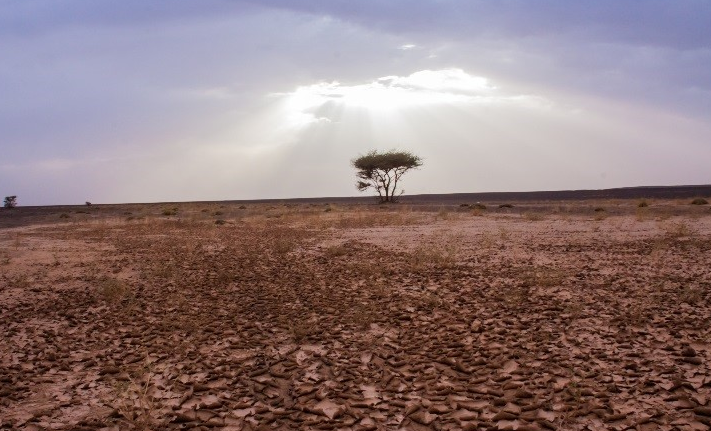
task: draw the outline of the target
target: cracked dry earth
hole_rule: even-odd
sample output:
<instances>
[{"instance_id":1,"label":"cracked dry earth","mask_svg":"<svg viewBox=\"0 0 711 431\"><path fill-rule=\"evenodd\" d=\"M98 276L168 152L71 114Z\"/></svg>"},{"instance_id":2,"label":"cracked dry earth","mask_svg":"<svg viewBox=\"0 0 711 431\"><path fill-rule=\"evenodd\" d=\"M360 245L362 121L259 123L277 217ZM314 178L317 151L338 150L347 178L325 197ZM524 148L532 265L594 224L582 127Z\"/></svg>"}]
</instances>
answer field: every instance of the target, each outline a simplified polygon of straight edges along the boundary
<instances>
[{"instance_id":1,"label":"cracked dry earth","mask_svg":"<svg viewBox=\"0 0 711 431\"><path fill-rule=\"evenodd\" d=\"M0 279L0 429L331 430L706 430L711 423L711 329L711 217L638 220L629 215L602 219L550 216L538 221L515 215L475 217L468 214L441 220L430 214L395 219L361 218L351 227L347 212L307 219L236 221L219 226L201 221L145 220L141 222L83 223L8 229L2 239Z\"/></svg>"}]
</instances>

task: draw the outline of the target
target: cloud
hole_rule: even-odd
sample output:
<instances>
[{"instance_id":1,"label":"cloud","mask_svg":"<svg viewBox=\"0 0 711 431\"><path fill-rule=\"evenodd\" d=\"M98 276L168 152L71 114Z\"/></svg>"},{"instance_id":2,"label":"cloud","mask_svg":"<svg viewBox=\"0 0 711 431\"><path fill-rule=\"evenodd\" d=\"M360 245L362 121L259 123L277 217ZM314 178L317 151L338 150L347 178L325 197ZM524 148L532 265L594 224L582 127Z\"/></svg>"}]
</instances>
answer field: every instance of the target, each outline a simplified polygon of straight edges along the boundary
<instances>
[{"instance_id":1,"label":"cloud","mask_svg":"<svg viewBox=\"0 0 711 431\"><path fill-rule=\"evenodd\" d=\"M266 0L262 5L319 16L326 16L375 32L402 37L409 44L418 46L417 52L427 52L427 58L441 66L455 66L513 83L524 85L534 92L545 92L555 89L576 93L593 93L606 97L667 106L700 118L706 116L711 106L711 99L702 95L711 89L711 2L703 0L657 1L625 1L569 2L546 0L533 3L522 0L495 2L480 0L421 1L397 0L386 2L367 0L354 3L340 0L291 2L283 0ZM410 55L416 50L399 50ZM698 89L687 94L690 88Z\"/></svg>"},{"instance_id":2,"label":"cloud","mask_svg":"<svg viewBox=\"0 0 711 431\"><path fill-rule=\"evenodd\" d=\"M311 123L339 121L340 117L344 110L357 108L367 111L371 115L379 115L390 116L401 111L416 109L429 109L444 105L488 105L508 103L524 107L544 107L551 103L541 96L518 94L507 94L491 84L487 78L469 74L460 69L448 69L418 71L406 76L392 75L378 78L367 82L348 85L337 82L315 84L300 86L291 92L272 95L282 98L287 114L286 122L296 127L303 127Z\"/></svg>"},{"instance_id":3,"label":"cloud","mask_svg":"<svg viewBox=\"0 0 711 431\"><path fill-rule=\"evenodd\" d=\"M708 23L711 3L704 1L603 1L593 2L445 0L342 1L230 0L147 2L140 0L6 0L0 12L0 183L7 194L18 194L23 204L97 201L215 199L355 194L347 162L359 152L396 146L414 149L426 157L426 169L411 178L407 192L434 192L607 186L707 181L707 169L698 161L710 158L707 120L711 114L711 54Z\"/></svg>"},{"instance_id":4,"label":"cloud","mask_svg":"<svg viewBox=\"0 0 711 431\"><path fill-rule=\"evenodd\" d=\"M310 0L295 2L287 0L259 0L258 4L318 15L328 15L344 21L390 33L423 34L440 39L454 39L488 37L499 38L564 37L569 40L623 43L644 46L659 46L684 50L711 47L711 4L704 0L681 0L670 2L661 0L635 1L604 0L593 2L573 2L553 0L536 1L516 0L504 2L493 2L485 0L458 0L438 1L416 0L394 0L386 2L375 0L352 1L344 0Z\"/></svg>"}]
</instances>

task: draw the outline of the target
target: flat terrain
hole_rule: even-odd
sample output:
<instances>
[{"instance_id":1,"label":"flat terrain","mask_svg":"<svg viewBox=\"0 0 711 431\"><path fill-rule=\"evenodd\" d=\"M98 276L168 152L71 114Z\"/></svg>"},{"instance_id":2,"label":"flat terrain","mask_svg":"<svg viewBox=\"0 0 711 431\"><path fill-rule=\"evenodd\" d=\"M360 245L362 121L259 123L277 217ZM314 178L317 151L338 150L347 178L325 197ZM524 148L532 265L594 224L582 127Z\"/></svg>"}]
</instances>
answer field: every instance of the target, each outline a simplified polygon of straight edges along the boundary
<instances>
[{"instance_id":1,"label":"flat terrain","mask_svg":"<svg viewBox=\"0 0 711 431\"><path fill-rule=\"evenodd\" d=\"M292 429L357 430L626 430L708 430L711 420L711 212L708 205L689 205L690 199L649 201L648 207L630 200L511 202L511 206L409 205L234 203L135 204L0 210L0 429L128 430L133 429L287 430Z\"/></svg>"}]
</instances>

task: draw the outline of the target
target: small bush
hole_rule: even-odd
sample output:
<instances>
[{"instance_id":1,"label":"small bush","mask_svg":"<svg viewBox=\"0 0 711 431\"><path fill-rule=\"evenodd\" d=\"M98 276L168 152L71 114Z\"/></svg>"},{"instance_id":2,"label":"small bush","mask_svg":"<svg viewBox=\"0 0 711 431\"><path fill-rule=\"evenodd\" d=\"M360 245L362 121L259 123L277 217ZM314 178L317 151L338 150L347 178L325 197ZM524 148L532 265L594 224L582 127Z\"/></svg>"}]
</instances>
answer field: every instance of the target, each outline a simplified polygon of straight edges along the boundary
<instances>
[{"instance_id":1,"label":"small bush","mask_svg":"<svg viewBox=\"0 0 711 431\"><path fill-rule=\"evenodd\" d=\"M178 212L177 208L173 208L169 209L165 209L162 211L162 215L167 216L172 216L177 215L177 211Z\"/></svg>"},{"instance_id":2,"label":"small bush","mask_svg":"<svg viewBox=\"0 0 711 431\"><path fill-rule=\"evenodd\" d=\"M460 203L460 207L469 207L470 205L466 203L462 203L461 205Z\"/></svg>"},{"instance_id":3,"label":"small bush","mask_svg":"<svg viewBox=\"0 0 711 431\"><path fill-rule=\"evenodd\" d=\"M646 200L642 199L638 204L637 207L640 208L648 207L649 205L649 204Z\"/></svg>"},{"instance_id":4,"label":"small bush","mask_svg":"<svg viewBox=\"0 0 711 431\"><path fill-rule=\"evenodd\" d=\"M70 218L69 214L65 213L61 213L59 217L62 219L65 219Z\"/></svg>"},{"instance_id":5,"label":"small bush","mask_svg":"<svg viewBox=\"0 0 711 431\"><path fill-rule=\"evenodd\" d=\"M708 203L708 201L706 199L702 198L696 198L692 200L691 204L694 205L707 205Z\"/></svg>"},{"instance_id":6,"label":"small bush","mask_svg":"<svg viewBox=\"0 0 711 431\"><path fill-rule=\"evenodd\" d=\"M471 208L478 210L486 210L487 207L483 204L478 202L470 206L473 207Z\"/></svg>"},{"instance_id":7,"label":"small bush","mask_svg":"<svg viewBox=\"0 0 711 431\"><path fill-rule=\"evenodd\" d=\"M324 255L329 258L334 258L348 254L348 247L342 243L337 245L333 245L328 247L324 250Z\"/></svg>"},{"instance_id":8,"label":"small bush","mask_svg":"<svg viewBox=\"0 0 711 431\"><path fill-rule=\"evenodd\" d=\"M237 208L243 210L248 208L244 205L241 205Z\"/></svg>"},{"instance_id":9,"label":"small bush","mask_svg":"<svg viewBox=\"0 0 711 431\"><path fill-rule=\"evenodd\" d=\"M9 209L15 208L17 205L17 196L8 196L4 198L4 208Z\"/></svg>"},{"instance_id":10,"label":"small bush","mask_svg":"<svg viewBox=\"0 0 711 431\"><path fill-rule=\"evenodd\" d=\"M218 225L223 225L227 223L226 221L222 219L219 219L215 221L215 224Z\"/></svg>"},{"instance_id":11,"label":"small bush","mask_svg":"<svg viewBox=\"0 0 711 431\"><path fill-rule=\"evenodd\" d=\"M99 294L106 302L117 303L129 297L131 291L128 285L120 279L105 277L98 281L97 289Z\"/></svg>"},{"instance_id":12,"label":"small bush","mask_svg":"<svg viewBox=\"0 0 711 431\"><path fill-rule=\"evenodd\" d=\"M605 212L606 210L604 208L600 207L597 207L593 210L596 212Z\"/></svg>"},{"instance_id":13,"label":"small bush","mask_svg":"<svg viewBox=\"0 0 711 431\"><path fill-rule=\"evenodd\" d=\"M499 208L513 208L513 205L508 203L504 203L506 204L501 204L500 203Z\"/></svg>"},{"instance_id":14,"label":"small bush","mask_svg":"<svg viewBox=\"0 0 711 431\"><path fill-rule=\"evenodd\" d=\"M540 221L544 219L545 218L543 214L535 212L526 212L521 215L527 220L532 221Z\"/></svg>"}]
</instances>

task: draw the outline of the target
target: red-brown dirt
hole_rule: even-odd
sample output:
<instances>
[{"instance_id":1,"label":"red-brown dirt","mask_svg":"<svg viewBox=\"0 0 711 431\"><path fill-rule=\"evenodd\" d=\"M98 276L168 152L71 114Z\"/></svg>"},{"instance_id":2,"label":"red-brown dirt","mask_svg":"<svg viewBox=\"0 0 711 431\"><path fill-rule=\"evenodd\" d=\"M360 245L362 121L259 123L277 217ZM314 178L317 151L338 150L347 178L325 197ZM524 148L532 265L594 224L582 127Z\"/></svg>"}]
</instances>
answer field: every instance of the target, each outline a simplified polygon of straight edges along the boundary
<instances>
[{"instance_id":1,"label":"red-brown dirt","mask_svg":"<svg viewBox=\"0 0 711 431\"><path fill-rule=\"evenodd\" d=\"M86 430L163 429L510 430L705 430L711 425L711 216L708 207L690 207L687 202L661 201L640 209L635 200L576 203L526 203L507 208L474 209L454 206L431 212L404 206L245 205L193 204L117 206L32 215L33 219L0 230L0 429L82 429Z\"/></svg>"}]
</instances>

